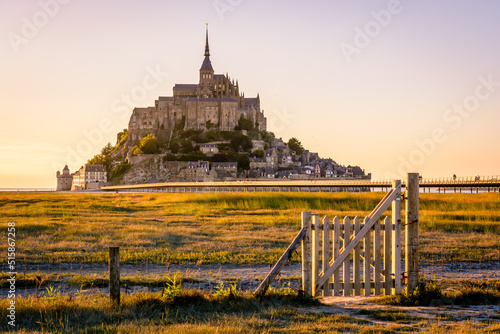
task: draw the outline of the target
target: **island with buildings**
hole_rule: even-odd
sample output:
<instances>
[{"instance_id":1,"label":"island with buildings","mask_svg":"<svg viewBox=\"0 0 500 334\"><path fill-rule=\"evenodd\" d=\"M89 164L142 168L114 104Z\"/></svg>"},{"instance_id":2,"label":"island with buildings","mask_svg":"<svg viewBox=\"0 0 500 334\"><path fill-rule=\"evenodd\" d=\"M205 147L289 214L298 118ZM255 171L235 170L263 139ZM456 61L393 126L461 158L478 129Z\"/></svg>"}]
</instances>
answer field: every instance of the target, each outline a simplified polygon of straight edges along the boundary
<instances>
[{"instance_id":1,"label":"island with buildings","mask_svg":"<svg viewBox=\"0 0 500 334\"><path fill-rule=\"evenodd\" d=\"M154 106L134 108L127 128L118 134L116 145L109 144L77 171L71 174L66 165L62 172L57 172L57 190L92 190L111 184L134 184L158 182L202 182L250 179L301 179L324 178L355 179L372 177L359 167L339 164L332 159L321 158L318 153L311 152L303 147L300 141L295 137L285 141L267 130L267 120L261 107L260 96L247 97L241 92L238 80L231 79L228 74L216 74L211 63L207 28L204 57L199 73L198 84L175 84L172 96L160 96L155 102Z\"/></svg>"}]
</instances>

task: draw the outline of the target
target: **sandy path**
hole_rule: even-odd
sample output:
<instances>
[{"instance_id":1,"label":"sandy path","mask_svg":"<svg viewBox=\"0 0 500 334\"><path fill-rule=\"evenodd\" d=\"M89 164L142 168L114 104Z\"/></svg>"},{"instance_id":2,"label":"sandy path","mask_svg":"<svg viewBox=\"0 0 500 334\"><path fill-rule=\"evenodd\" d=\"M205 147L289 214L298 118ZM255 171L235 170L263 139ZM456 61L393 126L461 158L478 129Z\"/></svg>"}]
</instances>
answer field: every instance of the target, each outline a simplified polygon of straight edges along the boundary
<instances>
[{"instance_id":1,"label":"sandy path","mask_svg":"<svg viewBox=\"0 0 500 334\"><path fill-rule=\"evenodd\" d=\"M180 272L185 277L189 277L199 281L194 283L185 283L182 287L199 289L211 291L216 288L222 282L237 282L238 289L245 290L252 290L256 289L261 280L269 273L270 265L219 265L215 264L203 265L185 264L181 265L135 264L120 264L121 277L146 276L166 274L171 275ZM481 280L500 279L500 262L487 262L480 263L432 264L434 265L421 264L421 273L429 277L435 276L440 279L476 279ZM70 286L65 283L69 277L76 274L89 275L95 274L100 275L108 275L108 264L73 264L64 263L60 264L17 265L18 273L32 273L65 274L58 282L53 284L61 291L68 293L74 293L78 288ZM301 265L296 263L286 265L282 270L280 280L273 282L272 286L277 287L283 286L295 289L300 288ZM156 291L162 290L157 288L137 287L130 287L129 291L149 290ZM34 289L22 289L18 292L22 295L34 293ZM6 290L0 289L0 295L6 295ZM107 292L107 289L96 289L100 291ZM4 272L8 271L3 267Z\"/></svg>"}]
</instances>

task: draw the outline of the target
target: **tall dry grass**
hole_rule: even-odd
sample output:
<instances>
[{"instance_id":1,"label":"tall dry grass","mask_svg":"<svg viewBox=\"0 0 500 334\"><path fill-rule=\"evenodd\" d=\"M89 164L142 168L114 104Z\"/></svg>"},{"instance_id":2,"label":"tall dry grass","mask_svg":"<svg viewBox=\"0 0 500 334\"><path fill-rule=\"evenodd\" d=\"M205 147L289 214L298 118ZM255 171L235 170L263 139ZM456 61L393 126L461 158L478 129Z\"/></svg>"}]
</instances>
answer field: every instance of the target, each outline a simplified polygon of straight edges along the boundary
<instances>
[{"instance_id":1,"label":"tall dry grass","mask_svg":"<svg viewBox=\"0 0 500 334\"><path fill-rule=\"evenodd\" d=\"M367 216L382 197L381 193L348 194L344 193L269 193L177 194L148 193L144 194L26 193L1 193L0 198L0 209L5 222L16 221L17 260L33 263L46 262L107 262L107 246L121 246L121 261L168 263L176 262L233 263L271 263L277 260L300 228L300 211L311 211L321 215L336 216ZM421 252L424 261L477 261L500 260L500 197L496 194L421 194L420 212Z\"/></svg>"}]
</instances>

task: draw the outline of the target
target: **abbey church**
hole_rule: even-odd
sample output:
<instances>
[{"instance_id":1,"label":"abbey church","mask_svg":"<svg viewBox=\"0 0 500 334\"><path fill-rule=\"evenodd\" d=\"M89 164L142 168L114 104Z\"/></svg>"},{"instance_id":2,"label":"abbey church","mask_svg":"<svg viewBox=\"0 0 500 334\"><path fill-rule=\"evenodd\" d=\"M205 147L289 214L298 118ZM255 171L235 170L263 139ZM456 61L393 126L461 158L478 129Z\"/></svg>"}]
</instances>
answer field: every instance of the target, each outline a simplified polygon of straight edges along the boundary
<instances>
[{"instance_id":1,"label":"abbey church","mask_svg":"<svg viewBox=\"0 0 500 334\"><path fill-rule=\"evenodd\" d=\"M134 142L149 134L154 135L161 139L168 139L174 127L180 124L185 129L217 129L223 131L232 131L238 125L238 121L242 118L251 120L255 128L266 131L266 120L260 108L260 100L259 96L252 98L245 98L244 93L240 93L238 81L231 80L227 74L215 74L211 63L207 27L204 58L199 73L199 82L195 84L176 84L173 88L173 96L164 97L160 96L153 107L135 108L129 122L129 141Z\"/></svg>"}]
</instances>

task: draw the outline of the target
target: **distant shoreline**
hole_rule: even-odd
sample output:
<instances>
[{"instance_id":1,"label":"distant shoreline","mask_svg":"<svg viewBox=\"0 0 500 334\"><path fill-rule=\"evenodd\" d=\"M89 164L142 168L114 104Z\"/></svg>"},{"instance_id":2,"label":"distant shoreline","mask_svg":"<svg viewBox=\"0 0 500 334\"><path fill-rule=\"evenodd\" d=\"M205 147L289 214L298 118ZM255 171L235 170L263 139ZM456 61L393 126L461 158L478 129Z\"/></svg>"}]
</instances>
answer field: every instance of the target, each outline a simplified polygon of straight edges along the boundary
<instances>
[{"instance_id":1,"label":"distant shoreline","mask_svg":"<svg viewBox=\"0 0 500 334\"><path fill-rule=\"evenodd\" d=\"M0 192L55 192L55 188L0 188Z\"/></svg>"}]
</instances>

